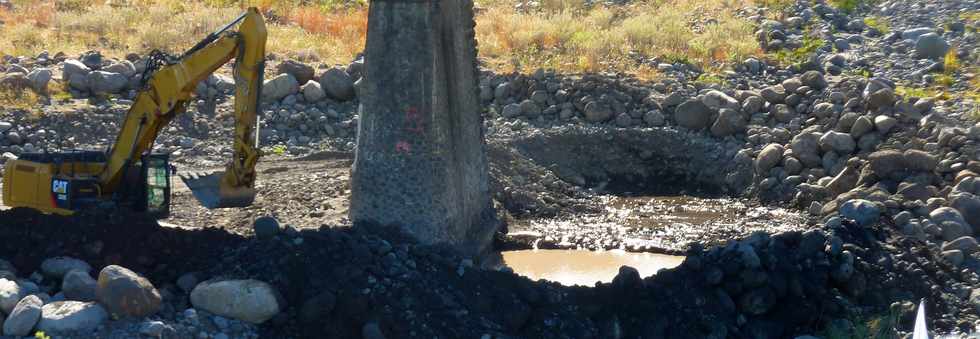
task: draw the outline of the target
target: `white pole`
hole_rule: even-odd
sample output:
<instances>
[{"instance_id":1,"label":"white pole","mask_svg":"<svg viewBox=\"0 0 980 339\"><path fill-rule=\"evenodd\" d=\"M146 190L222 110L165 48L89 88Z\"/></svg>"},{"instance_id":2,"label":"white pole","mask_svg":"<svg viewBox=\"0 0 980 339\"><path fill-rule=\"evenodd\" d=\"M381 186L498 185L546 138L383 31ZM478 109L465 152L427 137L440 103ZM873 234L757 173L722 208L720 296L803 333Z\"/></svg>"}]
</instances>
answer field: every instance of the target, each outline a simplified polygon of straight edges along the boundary
<instances>
[{"instance_id":1,"label":"white pole","mask_svg":"<svg viewBox=\"0 0 980 339\"><path fill-rule=\"evenodd\" d=\"M927 330L924 297L920 302L918 309L916 318L915 323L913 335L913 339L929 339L928 328Z\"/></svg>"}]
</instances>

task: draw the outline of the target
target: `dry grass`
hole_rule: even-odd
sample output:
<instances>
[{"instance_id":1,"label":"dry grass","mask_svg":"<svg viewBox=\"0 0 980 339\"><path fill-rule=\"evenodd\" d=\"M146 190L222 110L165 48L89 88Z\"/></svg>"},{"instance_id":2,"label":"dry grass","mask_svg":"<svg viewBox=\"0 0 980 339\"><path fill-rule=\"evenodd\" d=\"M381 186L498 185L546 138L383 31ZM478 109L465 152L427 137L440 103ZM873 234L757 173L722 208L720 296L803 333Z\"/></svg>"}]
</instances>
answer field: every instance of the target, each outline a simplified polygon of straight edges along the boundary
<instances>
[{"instance_id":1,"label":"dry grass","mask_svg":"<svg viewBox=\"0 0 980 339\"><path fill-rule=\"evenodd\" d=\"M478 19L477 32L482 55L495 69L525 71L540 67L576 72L613 71L636 72L641 66L641 59L657 58L689 61L707 68L715 68L724 63L760 53L757 44L752 37L752 27L746 22L731 16L735 9L745 3L738 1L707 0L660 0L656 1L641 1L629 7L560 10L545 10L540 13L519 13L510 6L494 6L487 8Z\"/></svg>"},{"instance_id":2,"label":"dry grass","mask_svg":"<svg viewBox=\"0 0 980 339\"><path fill-rule=\"evenodd\" d=\"M27 110L30 111L35 109L39 106L40 100L39 96L32 91L29 90L23 91L14 90L10 88L0 88L0 107L11 109Z\"/></svg>"},{"instance_id":3,"label":"dry grass","mask_svg":"<svg viewBox=\"0 0 980 339\"><path fill-rule=\"evenodd\" d=\"M476 0L482 10L477 17L477 37L482 58L488 66L499 71L527 72L539 68L551 68L567 72L617 71L643 75L655 73L651 67L641 61L656 58L666 61L683 60L711 69L720 69L730 61L761 54L750 24L732 16L736 9L763 0L640 0L627 7L585 9L581 0L543 0L541 12L525 13L514 11L514 0ZM0 54L33 55L45 50L73 55L94 49L115 57L157 49L173 52L182 51L238 14L244 6L256 5L265 11L269 29L269 51L280 55L315 54L325 63L346 63L364 48L367 15L363 0L193 0L56 0L18 0L15 12L0 12L0 20L6 22L0 29Z\"/></svg>"},{"instance_id":4,"label":"dry grass","mask_svg":"<svg viewBox=\"0 0 980 339\"><path fill-rule=\"evenodd\" d=\"M0 27L0 54L33 55L45 50L76 55L88 50L99 50L108 56L120 57L132 52L145 53L155 48L173 53L181 52L237 16L241 11L238 5L216 7L204 2L169 0L136 0L105 3L88 0L89 4L59 6L49 1L40 1L16 7L15 12L0 12L0 20L6 23ZM366 10L332 10L326 13L311 7L298 7L287 15L275 14L277 10L269 5L263 5L269 10L268 27L269 32L268 51L282 55L292 55L300 51L312 51L325 62L346 63L363 48L366 25ZM46 13L42 17L32 13Z\"/></svg>"}]
</instances>

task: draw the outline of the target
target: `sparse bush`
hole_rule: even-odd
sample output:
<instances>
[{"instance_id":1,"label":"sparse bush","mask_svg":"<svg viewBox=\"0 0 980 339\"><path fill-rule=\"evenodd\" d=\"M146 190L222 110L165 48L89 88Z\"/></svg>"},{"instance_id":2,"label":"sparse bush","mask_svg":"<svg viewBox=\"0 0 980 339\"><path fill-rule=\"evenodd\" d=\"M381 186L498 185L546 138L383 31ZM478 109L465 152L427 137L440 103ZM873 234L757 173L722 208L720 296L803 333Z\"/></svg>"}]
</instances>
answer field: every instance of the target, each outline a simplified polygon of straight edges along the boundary
<instances>
[{"instance_id":1,"label":"sparse bush","mask_svg":"<svg viewBox=\"0 0 980 339\"><path fill-rule=\"evenodd\" d=\"M800 47L792 50L785 49L779 50L771 55L779 64L788 65L800 64L809 61L810 56L820 48L824 46L824 40L818 37L815 37L809 34L805 34Z\"/></svg>"},{"instance_id":2,"label":"sparse bush","mask_svg":"<svg viewBox=\"0 0 980 339\"><path fill-rule=\"evenodd\" d=\"M944 57L943 69L945 74L950 75L954 74L959 70L960 66L960 62L957 53L957 48L953 47L949 49Z\"/></svg>"},{"instance_id":3,"label":"sparse bush","mask_svg":"<svg viewBox=\"0 0 980 339\"><path fill-rule=\"evenodd\" d=\"M830 0L831 5L838 9L838 10L842 11L846 13L850 13L856 10L860 4L864 2L863 0Z\"/></svg>"},{"instance_id":4,"label":"sparse bush","mask_svg":"<svg viewBox=\"0 0 980 339\"><path fill-rule=\"evenodd\" d=\"M725 84L725 80L720 76L716 74L702 73L695 81L696 83L706 85L714 84L721 85Z\"/></svg>"},{"instance_id":5,"label":"sparse bush","mask_svg":"<svg viewBox=\"0 0 980 339\"><path fill-rule=\"evenodd\" d=\"M865 25L869 27L877 30L883 34L890 33L890 27L884 18L879 17L875 16L869 16L864 19Z\"/></svg>"},{"instance_id":6,"label":"sparse bush","mask_svg":"<svg viewBox=\"0 0 980 339\"><path fill-rule=\"evenodd\" d=\"M895 93L899 95L904 97L923 98L938 98L943 99L948 98L945 92L932 88L909 87L903 86L896 86Z\"/></svg>"},{"instance_id":7,"label":"sparse bush","mask_svg":"<svg viewBox=\"0 0 980 339\"><path fill-rule=\"evenodd\" d=\"M286 153L287 149L288 148L284 145L275 145L270 148L270 152L273 154L278 155L282 155Z\"/></svg>"},{"instance_id":8,"label":"sparse bush","mask_svg":"<svg viewBox=\"0 0 980 339\"><path fill-rule=\"evenodd\" d=\"M935 77L934 82L936 84L944 87L948 87L952 86L955 80L953 77L948 74L940 74Z\"/></svg>"},{"instance_id":9,"label":"sparse bush","mask_svg":"<svg viewBox=\"0 0 980 339\"><path fill-rule=\"evenodd\" d=\"M23 110L35 110L41 100L32 90L18 90L10 88L0 88L0 107Z\"/></svg>"}]
</instances>

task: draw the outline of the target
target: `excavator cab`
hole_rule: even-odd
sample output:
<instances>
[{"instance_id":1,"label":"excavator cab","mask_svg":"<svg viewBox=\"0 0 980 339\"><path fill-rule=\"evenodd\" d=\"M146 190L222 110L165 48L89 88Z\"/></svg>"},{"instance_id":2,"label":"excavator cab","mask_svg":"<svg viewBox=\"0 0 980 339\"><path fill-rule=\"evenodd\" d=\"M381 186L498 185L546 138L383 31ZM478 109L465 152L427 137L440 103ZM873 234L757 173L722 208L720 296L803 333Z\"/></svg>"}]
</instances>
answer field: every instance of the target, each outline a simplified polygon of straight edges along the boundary
<instances>
[{"instance_id":1,"label":"excavator cab","mask_svg":"<svg viewBox=\"0 0 980 339\"><path fill-rule=\"evenodd\" d=\"M171 175L174 167L169 164L169 156L166 154L150 154L152 155L142 157L140 167L141 173L142 185L134 185L144 187L142 196L137 199L141 204L140 208L148 214L162 218L169 217L171 197Z\"/></svg>"},{"instance_id":2,"label":"excavator cab","mask_svg":"<svg viewBox=\"0 0 980 339\"><path fill-rule=\"evenodd\" d=\"M146 214L161 219L169 216L172 190L171 177L175 169L169 162L169 154L163 154L153 153L144 155L135 163L130 166L124 180L123 189L117 192L116 203L122 205L126 205L132 210Z\"/></svg>"}]
</instances>

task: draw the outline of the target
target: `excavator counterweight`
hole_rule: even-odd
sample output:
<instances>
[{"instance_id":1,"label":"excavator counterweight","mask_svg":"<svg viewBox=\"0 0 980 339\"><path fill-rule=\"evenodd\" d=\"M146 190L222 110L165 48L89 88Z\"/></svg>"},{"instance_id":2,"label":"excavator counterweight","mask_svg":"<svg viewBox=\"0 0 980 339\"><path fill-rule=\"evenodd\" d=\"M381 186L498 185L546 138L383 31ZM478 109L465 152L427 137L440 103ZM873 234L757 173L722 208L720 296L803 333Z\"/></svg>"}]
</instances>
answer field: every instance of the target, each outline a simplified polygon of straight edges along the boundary
<instances>
[{"instance_id":1,"label":"excavator counterweight","mask_svg":"<svg viewBox=\"0 0 980 339\"><path fill-rule=\"evenodd\" d=\"M249 8L246 12L178 57L173 57L158 51L151 52L143 76L143 84L121 124L120 132L108 151L25 154L18 159L7 162L4 173L3 200L5 205L13 207L28 207L51 213L66 214L109 203L163 216L169 214L172 168L167 155L153 153L152 148L160 132L178 115L184 112L197 85L224 64L234 59L235 98L234 109L236 124L233 141L233 157L224 170L207 175L182 176L186 184L205 207L211 208L248 206L254 201L255 165L259 157L257 116L263 78L267 33L262 16L256 8Z\"/></svg>"}]
</instances>

